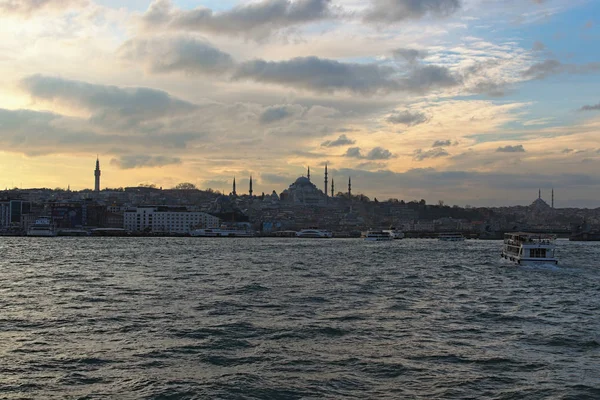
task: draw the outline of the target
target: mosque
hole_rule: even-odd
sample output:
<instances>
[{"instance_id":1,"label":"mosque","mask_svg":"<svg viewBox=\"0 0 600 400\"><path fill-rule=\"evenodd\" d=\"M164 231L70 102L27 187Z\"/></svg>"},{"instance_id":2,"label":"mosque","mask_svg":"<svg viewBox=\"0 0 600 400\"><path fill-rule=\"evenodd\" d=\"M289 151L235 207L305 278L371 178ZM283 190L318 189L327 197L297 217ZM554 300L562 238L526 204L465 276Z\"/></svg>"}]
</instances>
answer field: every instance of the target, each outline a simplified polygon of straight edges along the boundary
<instances>
[{"instance_id":1,"label":"mosque","mask_svg":"<svg viewBox=\"0 0 600 400\"><path fill-rule=\"evenodd\" d=\"M323 190L319 189L311 180L310 167L308 167L307 176L301 176L286 189L277 196L276 192L269 196L269 201L278 201L289 204L313 206L325 206L332 203L332 199L335 195L335 184L333 178L329 188L328 173L328 168L326 164L324 175L324 185ZM348 185L348 194L351 198L351 178L349 178ZM236 196L236 184L234 179L232 195ZM252 177L250 183L250 196L252 196ZM330 188L331 196L327 193Z\"/></svg>"},{"instance_id":2,"label":"mosque","mask_svg":"<svg viewBox=\"0 0 600 400\"><path fill-rule=\"evenodd\" d=\"M301 205L309 205L324 206L331 203L331 199L335 196L335 184L333 178L331 182L331 198L328 196L327 192L329 188L328 183L328 168L326 164L324 175L324 190L320 190L311 180L310 173L310 167L308 167L307 176L300 177L280 194L280 201ZM348 192L351 196L351 180L349 180Z\"/></svg>"}]
</instances>

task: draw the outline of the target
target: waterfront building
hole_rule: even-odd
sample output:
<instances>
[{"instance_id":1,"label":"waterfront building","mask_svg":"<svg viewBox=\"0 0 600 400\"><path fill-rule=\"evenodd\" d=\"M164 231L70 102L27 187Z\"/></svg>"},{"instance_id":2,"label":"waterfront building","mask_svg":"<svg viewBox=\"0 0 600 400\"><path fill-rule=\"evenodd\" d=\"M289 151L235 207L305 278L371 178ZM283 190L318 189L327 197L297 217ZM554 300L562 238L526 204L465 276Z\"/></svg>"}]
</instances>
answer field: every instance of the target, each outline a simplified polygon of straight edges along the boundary
<instances>
[{"instance_id":1,"label":"waterfront building","mask_svg":"<svg viewBox=\"0 0 600 400\"><path fill-rule=\"evenodd\" d=\"M149 206L143 207L128 208L124 213L123 220L123 226L127 231L136 232L146 232L180 234L187 234L194 229L203 228L218 228L220 225L220 219L212 215L203 212L195 211L189 211L184 208L172 208L161 206Z\"/></svg>"}]
</instances>

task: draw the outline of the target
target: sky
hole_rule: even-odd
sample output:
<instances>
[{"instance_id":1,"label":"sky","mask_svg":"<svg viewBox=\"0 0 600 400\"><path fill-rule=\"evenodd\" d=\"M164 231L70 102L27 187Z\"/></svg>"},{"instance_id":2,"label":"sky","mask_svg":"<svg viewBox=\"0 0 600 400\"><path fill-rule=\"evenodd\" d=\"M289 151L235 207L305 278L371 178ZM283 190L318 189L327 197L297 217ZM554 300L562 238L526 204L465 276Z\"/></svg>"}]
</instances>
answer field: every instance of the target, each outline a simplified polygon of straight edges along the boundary
<instances>
[{"instance_id":1,"label":"sky","mask_svg":"<svg viewBox=\"0 0 600 400\"><path fill-rule=\"evenodd\" d=\"M539 188L547 202L554 187L556 207L600 207L600 2L592 0L131 0L0 0L0 188L37 187L84 189L93 187L96 156L100 158L103 188L151 184L168 189L183 181L229 193L234 175L239 193L246 191L251 174L255 193L282 191L311 168L311 180L322 189L324 165L336 183L336 192L345 191L350 176L354 191L381 200L392 198L471 206L529 205L537 196Z\"/></svg>"}]
</instances>

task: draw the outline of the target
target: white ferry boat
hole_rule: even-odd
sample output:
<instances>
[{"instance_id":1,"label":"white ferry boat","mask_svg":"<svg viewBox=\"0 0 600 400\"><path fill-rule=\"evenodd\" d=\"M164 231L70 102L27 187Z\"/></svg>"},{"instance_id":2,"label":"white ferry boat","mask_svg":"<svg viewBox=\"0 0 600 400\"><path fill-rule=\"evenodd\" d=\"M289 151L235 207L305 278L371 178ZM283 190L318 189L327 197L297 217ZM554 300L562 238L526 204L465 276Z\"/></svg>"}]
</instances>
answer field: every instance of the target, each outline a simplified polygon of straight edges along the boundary
<instances>
[{"instance_id":1,"label":"white ferry boat","mask_svg":"<svg viewBox=\"0 0 600 400\"><path fill-rule=\"evenodd\" d=\"M367 241L390 241L395 239L390 231L378 230L369 230L365 235L364 240Z\"/></svg>"},{"instance_id":2,"label":"white ferry boat","mask_svg":"<svg viewBox=\"0 0 600 400\"><path fill-rule=\"evenodd\" d=\"M545 264L559 264L555 256L555 237L550 235L544 235L520 232L505 234L503 250L501 257L522 265Z\"/></svg>"},{"instance_id":3,"label":"white ferry boat","mask_svg":"<svg viewBox=\"0 0 600 400\"><path fill-rule=\"evenodd\" d=\"M308 229L303 229L297 232L296 233L296 237L301 238L331 238L333 237L333 233L329 231L320 229L312 228Z\"/></svg>"},{"instance_id":4,"label":"white ferry boat","mask_svg":"<svg viewBox=\"0 0 600 400\"><path fill-rule=\"evenodd\" d=\"M400 231L393 227L392 227L388 230L384 230L384 232L387 232L391 234L393 239L396 240L403 239L405 236L404 232Z\"/></svg>"},{"instance_id":5,"label":"white ferry boat","mask_svg":"<svg viewBox=\"0 0 600 400\"><path fill-rule=\"evenodd\" d=\"M450 241L454 242L459 241L465 241L465 237L460 233L440 233L437 238L441 241Z\"/></svg>"},{"instance_id":6,"label":"white ferry boat","mask_svg":"<svg viewBox=\"0 0 600 400\"><path fill-rule=\"evenodd\" d=\"M30 226L27 231L27 236L38 237L52 237L56 236L56 232L52 223L51 219L46 217L41 217L36 220L35 223Z\"/></svg>"},{"instance_id":7,"label":"white ferry boat","mask_svg":"<svg viewBox=\"0 0 600 400\"><path fill-rule=\"evenodd\" d=\"M190 232L190 236L199 237L252 237L256 236L256 232L252 230L250 224L237 224L233 226L223 225L219 228L215 228L197 229Z\"/></svg>"}]
</instances>

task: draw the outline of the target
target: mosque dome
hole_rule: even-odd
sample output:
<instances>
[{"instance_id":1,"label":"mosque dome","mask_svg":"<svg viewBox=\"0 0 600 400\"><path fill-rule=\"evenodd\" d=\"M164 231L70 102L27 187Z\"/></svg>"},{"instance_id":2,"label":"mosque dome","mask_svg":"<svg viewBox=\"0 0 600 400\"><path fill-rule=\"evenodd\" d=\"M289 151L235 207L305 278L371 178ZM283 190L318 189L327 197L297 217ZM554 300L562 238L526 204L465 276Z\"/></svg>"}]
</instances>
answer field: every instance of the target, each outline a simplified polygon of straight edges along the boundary
<instances>
[{"instance_id":1,"label":"mosque dome","mask_svg":"<svg viewBox=\"0 0 600 400\"><path fill-rule=\"evenodd\" d=\"M308 178L304 177L299 177L295 182L294 184L297 186L303 186L312 185L312 184Z\"/></svg>"}]
</instances>

